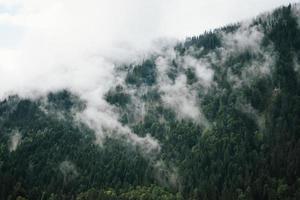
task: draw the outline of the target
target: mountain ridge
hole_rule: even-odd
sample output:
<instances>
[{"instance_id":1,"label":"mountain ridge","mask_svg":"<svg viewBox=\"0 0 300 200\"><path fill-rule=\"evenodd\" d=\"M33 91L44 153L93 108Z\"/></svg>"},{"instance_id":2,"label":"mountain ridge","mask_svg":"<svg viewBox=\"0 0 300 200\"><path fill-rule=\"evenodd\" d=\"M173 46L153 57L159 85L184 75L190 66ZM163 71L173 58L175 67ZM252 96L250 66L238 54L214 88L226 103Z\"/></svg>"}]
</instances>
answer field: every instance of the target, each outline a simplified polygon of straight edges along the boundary
<instances>
[{"instance_id":1,"label":"mountain ridge","mask_svg":"<svg viewBox=\"0 0 300 200\"><path fill-rule=\"evenodd\" d=\"M249 22L231 25L190 38L171 47L164 48L138 63L117 66L115 70L116 81L100 101L105 107L96 107L100 102L89 102L67 90L52 92L45 97L33 99L12 96L0 102L0 199L168 199L300 199L300 141L300 103L299 70L300 49L299 4L280 7L269 14L262 15Z\"/></svg>"}]
</instances>

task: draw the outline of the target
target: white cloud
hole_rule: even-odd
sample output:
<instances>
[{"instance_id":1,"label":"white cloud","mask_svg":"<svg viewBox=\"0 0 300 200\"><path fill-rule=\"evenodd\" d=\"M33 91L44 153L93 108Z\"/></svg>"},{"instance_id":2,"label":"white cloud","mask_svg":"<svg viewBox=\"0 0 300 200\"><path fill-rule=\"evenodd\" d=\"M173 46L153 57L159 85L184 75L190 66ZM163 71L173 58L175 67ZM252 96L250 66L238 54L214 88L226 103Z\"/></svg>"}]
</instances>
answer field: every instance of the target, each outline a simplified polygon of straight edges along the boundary
<instances>
[{"instance_id":1,"label":"white cloud","mask_svg":"<svg viewBox=\"0 0 300 200\"><path fill-rule=\"evenodd\" d=\"M61 162L59 166L59 169L62 174L63 174L64 178L64 184L68 184L69 182L73 180L77 177L78 177L79 173L77 171L75 164L73 162L69 161L66 160L66 161Z\"/></svg>"},{"instance_id":2,"label":"white cloud","mask_svg":"<svg viewBox=\"0 0 300 200\"><path fill-rule=\"evenodd\" d=\"M174 84L161 85L161 86L160 90L164 93L163 94L162 98L165 103L176 111L178 115L183 117L184 118L199 119L200 115L199 109L196 103L196 96L195 92L190 91L187 87L186 78L184 75L181 75L176 79Z\"/></svg>"},{"instance_id":3,"label":"white cloud","mask_svg":"<svg viewBox=\"0 0 300 200\"><path fill-rule=\"evenodd\" d=\"M9 34L0 40L19 40L16 45L0 46L0 100L11 94L18 94L23 97L29 97L33 98L44 95L50 91L55 91L63 89L68 89L87 102L87 108L81 115L87 124L96 130L99 138L103 137L103 131L109 127L113 128L112 135L119 130L129 135L129 139L143 145L144 141L153 144L153 148L157 148L158 144L152 137L139 138L126 127L122 126L118 121L113 108L104 101L103 97L110 87L118 81L113 73L115 61L130 60L143 50L147 49L154 38L167 36L182 38L187 35L198 34L206 29L221 25L258 13L261 9L265 9L287 1L264 1L252 0L247 3L247 8L245 3L237 0L227 1L215 0L211 1L155 0L150 1L134 0L42 0L0 0L0 6L8 7L17 9L0 13L0 24L7 24L23 31L20 35ZM185 99L178 99L173 106L183 106L185 114L195 118L199 113L193 109L195 95L186 93ZM179 77L174 86L184 91L185 78ZM205 72L197 69L198 76L206 79ZM255 3L260 4L260 9L249 9L249 6L254 7ZM166 100L171 102L170 97Z\"/></svg>"},{"instance_id":4,"label":"white cloud","mask_svg":"<svg viewBox=\"0 0 300 200\"><path fill-rule=\"evenodd\" d=\"M205 125L207 125L207 121L201 111L200 100L197 96L198 91L200 86L203 90L208 89L212 85L214 72L210 67L210 63L207 63L205 59L197 59L189 54L181 55L177 52L171 47L162 52L156 60L156 64L158 73L158 83L157 85L158 89L162 94L162 99L165 105L166 106L172 108L176 112L178 119L186 118L191 119L198 123ZM185 71L189 69L194 69L197 80L192 86L187 83L187 77ZM168 73L173 68L175 67L177 71L174 81L169 78ZM176 62L177 67L173 66L173 62Z\"/></svg>"},{"instance_id":5,"label":"white cloud","mask_svg":"<svg viewBox=\"0 0 300 200\"><path fill-rule=\"evenodd\" d=\"M108 135L104 133L127 135L132 143L155 149L159 148L158 142L149 136L142 138L136 136L128 127L124 127L117 121L118 117L111 106L103 99L104 95L117 81L113 73L115 65L108 59L130 55L130 47L118 46L123 41L133 41L130 30L140 26L141 21L136 21L138 14L129 14L138 9L143 9L137 0L132 0L128 6L125 2L109 1L98 1L92 0L84 2L66 0L62 1L42 1L29 0L22 3L22 8L17 15L0 15L0 21L23 27L25 31L22 40L18 46L12 49L0 48L0 72L1 76L0 83L0 100L12 94L17 94L23 97L37 98L44 95L51 91L57 91L63 89L67 89L74 93L87 103L87 109L80 113L80 118L96 131L98 140ZM123 25L129 25L123 21L130 20L122 17L127 14L134 19L129 29ZM143 43L140 37L136 41ZM131 4L137 4L132 9ZM154 6L150 2L149 6Z\"/></svg>"},{"instance_id":6,"label":"white cloud","mask_svg":"<svg viewBox=\"0 0 300 200\"><path fill-rule=\"evenodd\" d=\"M21 141L22 136L21 135L19 132L20 131L14 131L11 136L10 139L9 151L11 152L16 150Z\"/></svg>"},{"instance_id":7,"label":"white cloud","mask_svg":"<svg viewBox=\"0 0 300 200\"><path fill-rule=\"evenodd\" d=\"M258 29L260 28L256 26L252 27L249 26L249 23L245 22L243 22L240 27L237 31L233 33L223 34L223 41L226 49L228 49L232 52L229 53L236 52L243 52L247 51L247 50L255 53L260 50L260 44L263 38L264 34Z\"/></svg>"},{"instance_id":8,"label":"white cloud","mask_svg":"<svg viewBox=\"0 0 300 200\"><path fill-rule=\"evenodd\" d=\"M186 69L191 68L195 69L196 75L198 79L198 80L203 86L208 87L212 84L213 78L214 73L213 70L208 67L209 65L210 64L206 63L204 59L197 59L191 56L187 55L182 57L182 66Z\"/></svg>"}]
</instances>

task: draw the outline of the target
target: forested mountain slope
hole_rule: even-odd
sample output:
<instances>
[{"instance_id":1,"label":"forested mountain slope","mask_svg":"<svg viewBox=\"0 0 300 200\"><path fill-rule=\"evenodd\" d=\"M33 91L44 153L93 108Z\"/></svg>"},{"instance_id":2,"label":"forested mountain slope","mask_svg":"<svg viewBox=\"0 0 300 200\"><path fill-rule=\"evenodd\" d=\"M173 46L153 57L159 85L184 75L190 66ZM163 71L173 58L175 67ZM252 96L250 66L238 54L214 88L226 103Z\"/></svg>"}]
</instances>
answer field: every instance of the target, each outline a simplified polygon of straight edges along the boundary
<instances>
[{"instance_id":1,"label":"forested mountain slope","mask_svg":"<svg viewBox=\"0 0 300 200\"><path fill-rule=\"evenodd\" d=\"M119 81L107 92L104 98L119 122L107 121L100 131L96 128L99 121L86 121L82 119L82 113L92 113L86 102L68 90L52 92L45 97L29 98L21 98L17 95L8 97L0 103L0 199L72 199L85 200L122 199L127 200L146 199L300 199L300 31L300 10L298 5L290 5L262 15L252 20L231 25L187 39L183 42L161 48L141 61L130 64L116 65L115 74Z\"/></svg>"}]
</instances>

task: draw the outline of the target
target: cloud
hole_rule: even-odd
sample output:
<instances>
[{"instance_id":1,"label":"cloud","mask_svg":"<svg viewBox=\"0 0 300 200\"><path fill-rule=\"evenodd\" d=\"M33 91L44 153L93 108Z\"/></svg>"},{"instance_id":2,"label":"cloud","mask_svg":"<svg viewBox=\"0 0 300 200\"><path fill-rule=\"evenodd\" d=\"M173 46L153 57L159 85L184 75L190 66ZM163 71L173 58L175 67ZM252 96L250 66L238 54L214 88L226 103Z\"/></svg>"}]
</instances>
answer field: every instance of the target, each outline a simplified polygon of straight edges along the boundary
<instances>
[{"instance_id":1,"label":"cloud","mask_svg":"<svg viewBox=\"0 0 300 200\"><path fill-rule=\"evenodd\" d=\"M136 144L157 149L159 145L157 141L149 136L144 138L138 137L127 127L120 124L114 107L110 105L103 99L108 90L120 81L114 74L115 63L126 62L139 59L141 55L147 55L147 51L154 51L151 42L158 37L175 37L182 38L188 35L198 34L208 29L234 21L242 12L247 11L243 17L248 17L258 10L246 9L243 2L235 0L223 2L216 0L205 2L193 0L188 1L178 0L153 1L131 0L88 0L84 1L62 0L0 0L0 6L2 10L0 14L0 28L4 24L12 28L5 28L8 33L0 40L0 76L0 100L10 95L17 94L22 97L36 98L44 96L48 93L66 89L70 91L87 103L87 109L78 114L78 118L95 130L100 144L101 139L109 135L127 136L130 141ZM186 80L183 75L176 78L175 83L162 85L161 89L165 94L163 98L168 104L179 109L179 112L188 117L195 118L201 115L195 101L196 93L186 86ZM183 65L191 65L195 69L198 79L205 84L211 79L212 73L203 63L190 57L185 57L182 62ZM266 8L285 1L259 1L262 8ZM228 8L239 8L234 15L228 15ZM181 95L180 99L173 94ZM257 0L252 0L254 6ZM245 45L251 45L252 40ZM14 41L7 43L2 41ZM225 21L223 16L227 16Z\"/></svg>"},{"instance_id":2,"label":"cloud","mask_svg":"<svg viewBox=\"0 0 300 200\"><path fill-rule=\"evenodd\" d=\"M104 96L111 87L115 85L118 81L114 74L115 60L130 60L140 45L145 49L148 42L147 33L143 37L134 33L141 27L145 33L151 29L155 32L156 28L149 26L138 19L138 10L147 12L147 8L136 0L132 0L128 2L91 0L84 2L66 0L42 1L30 0L17 2L22 6L16 15L11 15L7 13L0 15L0 22L4 22L16 27L23 27L24 32L20 43L13 48L0 47L0 72L1 76L0 99L3 99L10 95L16 94L25 98L38 98L44 96L48 93L66 89L76 95L88 105L82 113L78 113L78 118L95 130L99 144L106 136L126 136L131 143L151 149L159 149L158 142L149 136L141 138L136 135L127 127L122 126L118 120L118 116L111 105L104 100ZM151 9L155 9L156 3L147 3ZM150 17L159 17L159 15L152 16L152 12ZM0 2L6 4L10 2Z\"/></svg>"},{"instance_id":3,"label":"cloud","mask_svg":"<svg viewBox=\"0 0 300 200\"><path fill-rule=\"evenodd\" d=\"M261 45L264 37L264 32L262 31L260 26L251 26L251 20L246 22L242 22L240 27L233 33L226 34L222 34L223 44L224 48L221 48L221 61L216 61L221 63L221 65L225 65L228 60L234 58L238 58L234 64L235 65L240 65L240 74L233 73L232 67L236 67L231 65L227 72L227 78L230 83L236 88L245 85L250 85L254 79L256 79L267 76L270 76L273 67L275 63L275 58L274 51L272 45L270 45L267 47ZM243 54L248 55L248 59L246 55L243 58ZM242 59L237 57L242 55Z\"/></svg>"},{"instance_id":4,"label":"cloud","mask_svg":"<svg viewBox=\"0 0 300 200\"><path fill-rule=\"evenodd\" d=\"M74 163L70 161L66 161L68 160L61 162L59 166L59 169L62 174L63 174L64 178L64 184L68 184L69 182L73 180L77 177L78 177L79 174Z\"/></svg>"},{"instance_id":5,"label":"cloud","mask_svg":"<svg viewBox=\"0 0 300 200\"><path fill-rule=\"evenodd\" d=\"M159 88L163 93L162 98L165 103L176 111L178 115L183 117L184 118L199 119L200 115L199 108L198 108L196 103L197 101L195 92L190 91L187 87L187 83L186 78L184 75L179 75L181 76L177 77L174 84L167 85L163 85Z\"/></svg>"},{"instance_id":6,"label":"cloud","mask_svg":"<svg viewBox=\"0 0 300 200\"><path fill-rule=\"evenodd\" d=\"M223 34L223 37L222 37L225 48L231 50L231 54L233 50L236 53L248 51L251 51L255 53L260 50L260 44L264 35L259 29L257 26L251 27L249 22L243 22L238 30L233 33L231 33Z\"/></svg>"},{"instance_id":7,"label":"cloud","mask_svg":"<svg viewBox=\"0 0 300 200\"><path fill-rule=\"evenodd\" d=\"M188 54L183 55L179 55L179 53L174 50L174 47L168 49L160 56L156 60L156 64L158 72L158 82L157 86L162 95L162 100L165 106L172 108L176 112L178 119L186 118L191 119L198 123L207 124L207 121L201 111L200 100L197 95L198 89L204 90L209 88L213 82L213 77L214 73L209 64L203 59L197 59ZM194 69L197 80L192 85L188 84L186 72L189 69ZM172 81L168 75L171 69L176 70L175 75L175 79ZM177 67L174 66L174 61L175 63Z\"/></svg>"},{"instance_id":8,"label":"cloud","mask_svg":"<svg viewBox=\"0 0 300 200\"><path fill-rule=\"evenodd\" d=\"M178 173L178 170L175 166L171 165L170 167L170 163L168 166L164 161L160 160L157 160L154 165L154 175L158 182L162 185L166 187L170 187L173 189L175 189L180 190L181 186L181 182L180 177Z\"/></svg>"},{"instance_id":9,"label":"cloud","mask_svg":"<svg viewBox=\"0 0 300 200\"><path fill-rule=\"evenodd\" d=\"M11 152L16 150L21 141L22 136L21 135L19 132L20 131L14 131L11 136L10 139L9 151Z\"/></svg>"},{"instance_id":10,"label":"cloud","mask_svg":"<svg viewBox=\"0 0 300 200\"><path fill-rule=\"evenodd\" d=\"M207 63L205 59L197 59L189 55L185 55L182 59L182 65L185 69L192 68L195 70L197 78L201 85L208 87L212 84L213 80L214 72L211 68L208 67L211 66Z\"/></svg>"}]
</instances>

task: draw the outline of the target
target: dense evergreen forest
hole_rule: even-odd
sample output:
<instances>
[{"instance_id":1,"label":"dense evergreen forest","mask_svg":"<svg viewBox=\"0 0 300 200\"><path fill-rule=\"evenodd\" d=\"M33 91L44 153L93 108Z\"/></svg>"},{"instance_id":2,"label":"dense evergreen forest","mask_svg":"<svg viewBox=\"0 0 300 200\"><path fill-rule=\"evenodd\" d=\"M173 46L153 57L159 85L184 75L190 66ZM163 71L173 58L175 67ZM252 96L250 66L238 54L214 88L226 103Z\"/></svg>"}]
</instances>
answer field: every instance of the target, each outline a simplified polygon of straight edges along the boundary
<instances>
[{"instance_id":1,"label":"dense evergreen forest","mask_svg":"<svg viewBox=\"0 0 300 200\"><path fill-rule=\"evenodd\" d=\"M120 123L127 127L140 137L153 137L159 142L160 148L155 151L145 150L143 146L130 144L125 137L109 137L108 133L101 144L96 143L95 131L75 117L86 108L85 102L67 90L50 93L45 97L33 99L20 98L16 95L8 97L0 103L0 199L17 200L56 200L65 199L88 200L120 200L198 199L217 200L248 199L263 200L286 199L293 200L300 199L300 23L300 10L298 5L290 5L259 16L250 21L230 25L191 38L153 54L139 63L117 66L115 71L123 80L122 84L117 84L106 93L105 99L118 113Z\"/></svg>"}]
</instances>

